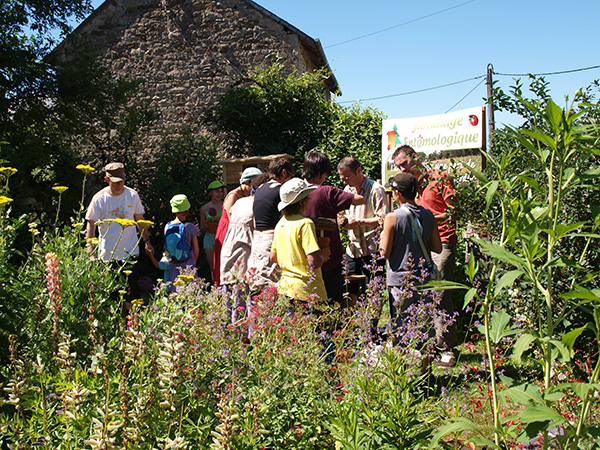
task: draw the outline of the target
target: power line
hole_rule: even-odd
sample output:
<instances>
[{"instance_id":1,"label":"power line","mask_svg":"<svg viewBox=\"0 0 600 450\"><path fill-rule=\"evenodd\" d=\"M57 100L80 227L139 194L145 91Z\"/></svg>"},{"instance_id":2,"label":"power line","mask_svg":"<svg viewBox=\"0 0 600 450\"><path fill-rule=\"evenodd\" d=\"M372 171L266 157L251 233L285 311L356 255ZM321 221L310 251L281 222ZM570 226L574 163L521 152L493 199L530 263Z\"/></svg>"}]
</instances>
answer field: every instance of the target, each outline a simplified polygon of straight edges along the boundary
<instances>
[{"instance_id":1,"label":"power line","mask_svg":"<svg viewBox=\"0 0 600 450\"><path fill-rule=\"evenodd\" d=\"M485 79L487 75L480 75L478 76L458 81L436 86L410 91L382 96L362 99L344 101L338 102L340 104L353 103L357 101L361 102L385 99L425 92L451 86L479 79ZM542 76L549 76L565 74L591 70L600 68L600 65L591 66L582 68L559 71L534 74L529 73L513 74L500 73L493 71L494 75L502 76L523 77L532 75L537 77ZM457 104L461 102L477 88L483 81L483 80L464 97L455 104L450 110L454 108Z\"/></svg>"},{"instance_id":2,"label":"power line","mask_svg":"<svg viewBox=\"0 0 600 450\"><path fill-rule=\"evenodd\" d=\"M549 76L563 74L578 72L583 71L600 68L600 65L596 65L588 67L569 70L560 71L535 74L528 73L524 74L509 74L494 72L493 71L494 75L503 76L519 77L523 76L524 77L532 75L537 77L538 76Z\"/></svg>"},{"instance_id":3,"label":"power line","mask_svg":"<svg viewBox=\"0 0 600 450\"><path fill-rule=\"evenodd\" d=\"M400 93L383 96L362 99L350 101L337 102L341 104L344 103L351 103L355 101L366 101L377 100L407 95L424 92L438 89L455 85L475 80L486 77L486 75L482 75L470 78L433 87L421 89Z\"/></svg>"},{"instance_id":4,"label":"power line","mask_svg":"<svg viewBox=\"0 0 600 450\"><path fill-rule=\"evenodd\" d=\"M450 112L453 109L459 104L466 98L482 84L485 80L485 78L483 78L479 83L464 96L450 108L444 113L446 113Z\"/></svg>"},{"instance_id":5,"label":"power line","mask_svg":"<svg viewBox=\"0 0 600 450\"><path fill-rule=\"evenodd\" d=\"M341 45L358 40L378 34L413 23L433 16L438 15L451 10L465 5L476 1L478 0L470 0L460 4L441 10L435 12L427 15L404 22L397 25L380 30L367 34L340 42L324 47L325 49Z\"/></svg>"}]
</instances>

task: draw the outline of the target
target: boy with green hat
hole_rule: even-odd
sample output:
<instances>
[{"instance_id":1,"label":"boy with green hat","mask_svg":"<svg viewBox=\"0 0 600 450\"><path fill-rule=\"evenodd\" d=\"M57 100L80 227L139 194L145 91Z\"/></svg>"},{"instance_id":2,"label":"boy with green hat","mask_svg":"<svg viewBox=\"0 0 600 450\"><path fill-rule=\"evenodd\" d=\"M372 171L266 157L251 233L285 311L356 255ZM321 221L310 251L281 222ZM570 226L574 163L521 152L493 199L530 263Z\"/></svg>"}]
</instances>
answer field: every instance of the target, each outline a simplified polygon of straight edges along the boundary
<instances>
[{"instance_id":1,"label":"boy with green hat","mask_svg":"<svg viewBox=\"0 0 600 450\"><path fill-rule=\"evenodd\" d=\"M194 273L199 252L199 245L197 237L199 229L195 224L186 221L189 214L190 203L186 195L182 194L177 194L170 201L172 211L175 215L174 219L165 225L164 233L165 235L165 249L169 254L171 261L168 280L170 283L174 283L179 275L184 271ZM169 290L175 291L174 287L170 286Z\"/></svg>"}]
</instances>

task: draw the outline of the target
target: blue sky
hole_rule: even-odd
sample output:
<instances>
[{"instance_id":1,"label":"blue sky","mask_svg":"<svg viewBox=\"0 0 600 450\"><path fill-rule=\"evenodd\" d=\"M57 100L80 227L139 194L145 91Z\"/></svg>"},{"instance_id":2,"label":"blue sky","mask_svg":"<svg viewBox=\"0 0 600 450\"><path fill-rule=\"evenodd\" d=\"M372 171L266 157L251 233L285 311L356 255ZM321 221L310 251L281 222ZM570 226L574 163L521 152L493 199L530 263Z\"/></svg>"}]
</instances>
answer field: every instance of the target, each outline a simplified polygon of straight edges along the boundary
<instances>
[{"instance_id":1,"label":"blue sky","mask_svg":"<svg viewBox=\"0 0 600 450\"><path fill-rule=\"evenodd\" d=\"M485 80L478 79L430 91L376 100L364 100L439 86L485 75L488 62L493 65L495 72L506 74L544 73L570 70L600 65L598 21L600 14L600 1L596 0L425 0L418 2L391 0L360 1L354 0L255 0L262 6L314 38L319 39L342 90L342 95L337 101L349 106L355 99L382 111L391 119L433 115L483 105L486 94ZM547 76L553 98L560 105L564 105L564 97L600 78L600 68L570 74ZM506 91L513 83L513 77L494 75ZM513 117L501 114L496 117L498 125L517 122ZM376 34L342 44L336 44L372 33ZM95 7L103 2L94 0Z\"/></svg>"},{"instance_id":2,"label":"blue sky","mask_svg":"<svg viewBox=\"0 0 600 450\"><path fill-rule=\"evenodd\" d=\"M485 74L489 62L497 73L546 73L600 65L598 21L600 14L600 0L499 0L426 0L418 2L379 0L369 2L352 0L304 0L295 2L283 0L257 0L259 4L321 42L342 89L341 102L378 97L429 88L472 78ZM385 112L389 119L444 114L480 83L480 79L422 93L362 102ZM559 105L563 105L565 94L572 98L574 92L600 78L600 68L571 74L548 76L552 95ZM452 110L482 105L486 90L485 81ZM339 45L335 44L402 24L420 18L416 21L354 41ZM513 83L513 76L494 76L507 90ZM509 115L501 115L496 118L498 122L513 122Z\"/></svg>"}]
</instances>

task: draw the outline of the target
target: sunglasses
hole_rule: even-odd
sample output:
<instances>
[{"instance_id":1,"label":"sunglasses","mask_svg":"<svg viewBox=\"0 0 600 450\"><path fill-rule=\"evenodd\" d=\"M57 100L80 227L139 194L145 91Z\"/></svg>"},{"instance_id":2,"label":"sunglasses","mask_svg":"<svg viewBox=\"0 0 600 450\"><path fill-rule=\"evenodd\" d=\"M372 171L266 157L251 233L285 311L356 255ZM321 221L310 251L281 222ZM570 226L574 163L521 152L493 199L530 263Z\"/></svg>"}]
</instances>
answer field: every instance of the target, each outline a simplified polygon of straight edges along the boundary
<instances>
[{"instance_id":1,"label":"sunglasses","mask_svg":"<svg viewBox=\"0 0 600 450\"><path fill-rule=\"evenodd\" d=\"M343 181L349 181L355 174L356 176L356 172L355 171L352 175L346 176L341 176L340 174L340 176Z\"/></svg>"}]
</instances>

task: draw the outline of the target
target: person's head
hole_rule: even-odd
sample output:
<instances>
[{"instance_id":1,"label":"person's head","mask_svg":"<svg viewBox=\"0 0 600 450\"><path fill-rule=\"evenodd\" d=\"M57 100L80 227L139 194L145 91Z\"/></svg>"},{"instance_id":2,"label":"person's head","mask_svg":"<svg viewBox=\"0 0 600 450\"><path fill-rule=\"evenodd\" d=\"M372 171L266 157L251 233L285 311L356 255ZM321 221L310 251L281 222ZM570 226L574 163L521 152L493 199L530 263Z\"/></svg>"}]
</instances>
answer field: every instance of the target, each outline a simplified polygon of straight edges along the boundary
<instances>
[{"instance_id":1,"label":"person's head","mask_svg":"<svg viewBox=\"0 0 600 450\"><path fill-rule=\"evenodd\" d=\"M262 174L257 176L251 180L250 184L252 189L251 194L253 195L260 186L261 186L270 179L270 177L268 173L264 173Z\"/></svg>"},{"instance_id":2,"label":"person's head","mask_svg":"<svg viewBox=\"0 0 600 450\"><path fill-rule=\"evenodd\" d=\"M420 173L420 162L418 161L418 157L414 149L407 145L403 145L396 148L392 156L395 166L403 172L407 172L411 173L416 176Z\"/></svg>"},{"instance_id":3,"label":"person's head","mask_svg":"<svg viewBox=\"0 0 600 450\"><path fill-rule=\"evenodd\" d=\"M244 170L240 179L240 183L241 185L245 184L249 185L252 180L253 179L258 176L262 174L261 170L255 167L249 167L245 169Z\"/></svg>"},{"instance_id":4,"label":"person's head","mask_svg":"<svg viewBox=\"0 0 600 450\"><path fill-rule=\"evenodd\" d=\"M124 190L124 184L126 177L123 164L118 162L114 162L106 165L104 169L105 171L105 175L104 180L108 183L110 192L113 195L121 195Z\"/></svg>"},{"instance_id":5,"label":"person's head","mask_svg":"<svg viewBox=\"0 0 600 450\"><path fill-rule=\"evenodd\" d=\"M338 172L344 184L357 188L362 184L364 177L362 172L362 168L360 162L356 158L352 157L344 157L338 164Z\"/></svg>"},{"instance_id":6,"label":"person's head","mask_svg":"<svg viewBox=\"0 0 600 450\"><path fill-rule=\"evenodd\" d=\"M403 172L397 174L389 179L388 186L392 188L393 196L397 203L413 202L417 193L417 179L412 174Z\"/></svg>"},{"instance_id":7,"label":"person's head","mask_svg":"<svg viewBox=\"0 0 600 450\"><path fill-rule=\"evenodd\" d=\"M207 190L210 198L212 202L216 203L220 202L223 198L224 194L224 185L219 181L215 180L209 184Z\"/></svg>"},{"instance_id":8,"label":"person's head","mask_svg":"<svg viewBox=\"0 0 600 450\"><path fill-rule=\"evenodd\" d=\"M293 178L281 186L280 193L280 198L281 200L278 206L279 211L285 216L296 214L302 214L308 205L309 199L308 194L318 187L308 185L303 179L297 178Z\"/></svg>"},{"instance_id":9,"label":"person's head","mask_svg":"<svg viewBox=\"0 0 600 450\"><path fill-rule=\"evenodd\" d=\"M282 184L291 179L295 174L295 169L293 165L287 158L283 157L279 157L271 161L269 165L268 170L270 178Z\"/></svg>"},{"instance_id":10,"label":"person's head","mask_svg":"<svg viewBox=\"0 0 600 450\"><path fill-rule=\"evenodd\" d=\"M182 194L174 195L170 201L171 209L178 219L186 218L188 216L190 207L190 203L186 195Z\"/></svg>"},{"instance_id":11,"label":"person's head","mask_svg":"<svg viewBox=\"0 0 600 450\"><path fill-rule=\"evenodd\" d=\"M308 152L304 160L302 177L309 182L312 183L323 182L320 180L323 175L328 176L332 170L331 162L327 156L321 152L313 150Z\"/></svg>"}]
</instances>

